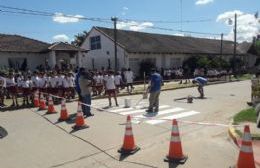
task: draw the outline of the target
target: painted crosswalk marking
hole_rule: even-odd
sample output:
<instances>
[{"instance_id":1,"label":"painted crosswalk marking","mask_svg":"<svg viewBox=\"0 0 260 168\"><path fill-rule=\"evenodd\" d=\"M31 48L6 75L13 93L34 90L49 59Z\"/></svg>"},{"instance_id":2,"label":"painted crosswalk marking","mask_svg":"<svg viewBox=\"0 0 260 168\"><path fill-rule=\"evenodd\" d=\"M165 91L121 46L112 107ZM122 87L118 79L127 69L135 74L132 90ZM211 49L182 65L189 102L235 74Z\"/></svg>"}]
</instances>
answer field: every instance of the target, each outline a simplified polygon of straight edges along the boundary
<instances>
[{"instance_id":1,"label":"painted crosswalk marking","mask_svg":"<svg viewBox=\"0 0 260 168\"><path fill-rule=\"evenodd\" d=\"M122 115L128 115L132 114L145 112L147 109L138 109L136 110L123 112L119 113ZM168 105L163 105L159 106L159 109L167 108L171 107Z\"/></svg>"},{"instance_id":2,"label":"painted crosswalk marking","mask_svg":"<svg viewBox=\"0 0 260 168\"><path fill-rule=\"evenodd\" d=\"M176 107L178 108L174 108L160 111L157 113L155 113L151 115L150 114L144 115L138 115L133 117L138 118L143 118L151 117L155 116L153 117L157 116L156 117L161 115L165 115L166 114L179 112L185 110L182 108Z\"/></svg>"},{"instance_id":3,"label":"painted crosswalk marking","mask_svg":"<svg viewBox=\"0 0 260 168\"><path fill-rule=\"evenodd\" d=\"M97 100L92 102L94 107L97 107L102 108L107 107L105 110L112 113L116 113L122 115L131 115L132 117L132 122L140 123L141 122L148 124L154 125L164 123L173 119L178 119L187 117L195 115L201 113L197 111L191 111L188 109L183 108L179 107L173 107L169 105L160 105L159 108L159 112L157 113L147 114L146 111L147 107L148 109L149 102L147 101L142 101L137 104L137 107L134 101L132 102L132 106L128 108L125 108L123 99L121 100L119 99L118 101L120 105L119 107L114 106L110 107L108 107L108 101L104 99L105 100Z\"/></svg>"},{"instance_id":4,"label":"painted crosswalk marking","mask_svg":"<svg viewBox=\"0 0 260 168\"><path fill-rule=\"evenodd\" d=\"M200 113L201 112L193 111L187 111L189 112L185 112L169 116L160 118L158 119L146 121L146 123L154 125L162 123L167 121L168 120L177 119L190 116Z\"/></svg>"}]
</instances>

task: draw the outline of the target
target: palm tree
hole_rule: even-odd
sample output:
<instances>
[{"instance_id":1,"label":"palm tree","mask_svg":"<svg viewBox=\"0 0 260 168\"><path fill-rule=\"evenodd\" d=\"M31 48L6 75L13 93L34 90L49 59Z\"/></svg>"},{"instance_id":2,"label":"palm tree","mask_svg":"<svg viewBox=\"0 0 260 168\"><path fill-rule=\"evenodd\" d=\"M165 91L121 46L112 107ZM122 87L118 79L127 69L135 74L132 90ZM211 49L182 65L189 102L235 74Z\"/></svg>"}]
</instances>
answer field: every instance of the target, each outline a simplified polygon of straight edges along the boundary
<instances>
[{"instance_id":1,"label":"palm tree","mask_svg":"<svg viewBox=\"0 0 260 168\"><path fill-rule=\"evenodd\" d=\"M88 34L88 32L87 31L83 31L83 33L78 33L78 34L73 37L75 37L73 41L70 43L73 45L80 47L84 41Z\"/></svg>"}]
</instances>

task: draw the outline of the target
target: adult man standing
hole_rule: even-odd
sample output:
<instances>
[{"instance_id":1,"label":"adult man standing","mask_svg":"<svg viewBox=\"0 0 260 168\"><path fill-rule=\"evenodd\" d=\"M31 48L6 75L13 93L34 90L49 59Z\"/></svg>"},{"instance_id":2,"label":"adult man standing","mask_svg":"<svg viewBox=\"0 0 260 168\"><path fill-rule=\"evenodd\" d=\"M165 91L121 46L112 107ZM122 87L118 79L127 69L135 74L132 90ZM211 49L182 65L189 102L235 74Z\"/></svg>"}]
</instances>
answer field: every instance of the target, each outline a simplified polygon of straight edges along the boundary
<instances>
[{"instance_id":1,"label":"adult man standing","mask_svg":"<svg viewBox=\"0 0 260 168\"><path fill-rule=\"evenodd\" d=\"M82 103L82 108L83 114L87 117L92 116L94 115L90 112L91 110L90 106L91 104L91 94L92 80L90 74L88 72L82 71L84 72L81 72L79 79L79 86L81 91L80 94L81 100L84 104L88 104L87 105L83 105Z\"/></svg>"},{"instance_id":2,"label":"adult man standing","mask_svg":"<svg viewBox=\"0 0 260 168\"><path fill-rule=\"evenodd\" d=\"M79 80L81 73L85 71L85 69L83 68L79 68L75 78L75 89L78 94L79 98L80 101L81 99L81 89L79 84Z\"/></svg>"},{"instance_id":3,"label":"adult man standing","mask_svg":"<svg viewBox=\"0 0 260 168\"><path fill-rule=\"evenodd\" d=\"M149 85L147 89L147 90L150 94L149 99L149 106L146 112L150 113L155 112L156 114L159 110L159 98L161 87L162 82L162 78L160 74L155 71L157 70L153 69L152 68L152 73L150 79Z\"/></svg>"},{"instance_id":4,"label":"adult man standing","mask_svg":"<svg viewBox=\"0 0 260 168\"><path fill-rule=\"evenodd\" d=\"M192 80L193 85L194 84L197 83L198 85L198 91L200 94L200 98L204 98L204 93L203 86L207 84L207 79L199 76L199 77L194 78L194 80Z\"/></svg>"}]
</instances>

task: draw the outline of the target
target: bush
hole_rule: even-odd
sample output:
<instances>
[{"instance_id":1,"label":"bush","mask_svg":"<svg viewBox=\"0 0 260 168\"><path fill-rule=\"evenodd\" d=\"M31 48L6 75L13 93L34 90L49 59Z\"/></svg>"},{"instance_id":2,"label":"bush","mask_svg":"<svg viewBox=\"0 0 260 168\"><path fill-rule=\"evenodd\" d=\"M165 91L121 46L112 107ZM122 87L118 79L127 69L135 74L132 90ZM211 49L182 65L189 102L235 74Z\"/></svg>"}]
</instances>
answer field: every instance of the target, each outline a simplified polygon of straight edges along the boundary
<instances>
[{"instance_id":1,"label":"bush","mask_svg":"<svg viewBox=\"0 0 260 168\"><path fill-rule=\"evenodd\" d=\"M187 65L190 69L192 73L196 68L205 68L209 69L213 68L220 69L226 69L230 68L230 63L223 59L223 58L215 56L214 57L202 56L192 56L183 62L183 67Z\"/></svg>"}]
</instances>

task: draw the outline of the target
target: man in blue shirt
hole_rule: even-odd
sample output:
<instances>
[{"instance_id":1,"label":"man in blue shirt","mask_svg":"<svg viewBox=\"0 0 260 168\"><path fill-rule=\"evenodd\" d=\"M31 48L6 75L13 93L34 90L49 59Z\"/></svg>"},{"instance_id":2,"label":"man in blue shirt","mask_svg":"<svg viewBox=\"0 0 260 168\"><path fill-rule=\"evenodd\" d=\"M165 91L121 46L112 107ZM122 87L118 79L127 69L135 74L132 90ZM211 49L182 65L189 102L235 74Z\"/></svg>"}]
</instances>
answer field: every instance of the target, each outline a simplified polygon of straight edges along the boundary
<instances>
[{"instance_id":1,"label":"man in blue shirt","mask_svg":"<svg viewBox=\"0 0 260 168\"><path fill-rule=\"evenodd\" d=\"M201 77L197 77L193 79L192 82L193 84L197 83L198 85L198 90L200 94L200 98L204 98L204 93L203 86L206 85L208 80L205 78Z\"/></svg>"},{"instance_id":2,"label":"man in blue shirt","mask_svg":"<svg viewBox=\"0 0 260 168\"><path fill-rule=\"evenodd\" d=\"M79 98L80 101L81 99L81 88L80 90L79 80L81 73L82 73L86 70L84 68L80 68L78 71L77 75L76 73L75 82L75 89L78 94Z\"/></svg>"},{"instance_id":3,"label":"man in blue shirt","mask_svg":"<svg viewBox=\"0 0 260 168\"><path fill-rule=\"evenodd\" d=\"M156 112L156 114L159 110L159 98L161 87L162 82L162 78L160 74L155 71L155 69L152 69L152 73L150 79L149 85L147 89L149 90L146 90L150 93L149 100L149 106L147 110L145 111L149 113ZM154 112L153 110L154 108Z\"/></svg>"}]
</instances>

